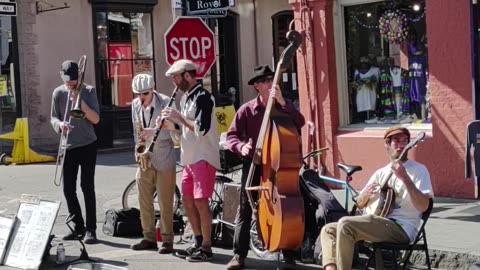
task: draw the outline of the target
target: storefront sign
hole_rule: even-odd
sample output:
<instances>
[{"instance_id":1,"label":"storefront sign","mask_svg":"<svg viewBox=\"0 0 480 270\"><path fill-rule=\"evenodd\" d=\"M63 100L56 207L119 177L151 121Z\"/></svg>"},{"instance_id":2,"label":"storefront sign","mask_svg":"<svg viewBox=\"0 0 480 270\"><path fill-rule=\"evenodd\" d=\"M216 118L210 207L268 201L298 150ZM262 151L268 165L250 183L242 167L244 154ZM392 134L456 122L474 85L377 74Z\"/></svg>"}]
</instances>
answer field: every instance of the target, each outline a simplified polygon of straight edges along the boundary
<instances>
[{"instance_id":1,"label":"storefront sign","mask_svg":"<svg viewBox=\"0 0 480 270\"><path fill-rule=\"evenodd\" d=\"M0 15L7 16L16 16L17 14L17 4L13 2L0 2Z\"/></svg>"}]
</instances>

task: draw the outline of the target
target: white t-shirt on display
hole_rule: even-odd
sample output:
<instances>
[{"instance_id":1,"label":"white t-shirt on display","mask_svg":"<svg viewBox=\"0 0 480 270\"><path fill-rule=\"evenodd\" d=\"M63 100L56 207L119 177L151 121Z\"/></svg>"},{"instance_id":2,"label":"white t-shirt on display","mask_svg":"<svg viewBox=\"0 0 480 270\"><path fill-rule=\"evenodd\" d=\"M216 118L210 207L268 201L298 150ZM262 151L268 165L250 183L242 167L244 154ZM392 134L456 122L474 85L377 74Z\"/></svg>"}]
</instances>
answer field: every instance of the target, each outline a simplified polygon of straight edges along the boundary
<instances>
[{"instance_id":1,"label":"white t-shirt on display","mask_svg":"<svg viewBox=\"0 0 480 270\"><path fill-rule=\"evenodd\" d=\"M380 72L380 68L372 66L366 73L362 73L358 70L355 70L354 77L356 79L363 80L367 79L373 81L369 84L362 84L358 87L356 96L357 112L376 110L376 100L377 96L376 89L378 83ZM374 79L375 83L373 83Z\"/></svg>"}]
</instances>

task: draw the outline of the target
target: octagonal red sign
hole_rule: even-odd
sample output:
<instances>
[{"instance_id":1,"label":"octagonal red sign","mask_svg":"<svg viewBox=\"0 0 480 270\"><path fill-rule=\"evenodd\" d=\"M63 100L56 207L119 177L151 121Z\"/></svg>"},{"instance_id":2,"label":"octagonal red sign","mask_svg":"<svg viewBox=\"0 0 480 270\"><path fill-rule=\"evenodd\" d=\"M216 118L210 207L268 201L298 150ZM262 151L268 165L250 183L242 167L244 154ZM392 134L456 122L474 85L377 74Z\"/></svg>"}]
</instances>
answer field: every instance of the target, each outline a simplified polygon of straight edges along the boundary
<instances>
[{"instance_id":1,"label":"octagonal red sign","mask_svg":"<svg viewBox=\"0 0 480 270\"><path fill-rule=\"evenodd\" d=\"M209 70L215 61L215 53L214 34L201 18L197 17L178 17L166 32L165 35L165 46L166 60L171 66L176 60L183 59L188 59L194 62L197 67L197 79L202 79Z\"/></svg>"}]
</instances>

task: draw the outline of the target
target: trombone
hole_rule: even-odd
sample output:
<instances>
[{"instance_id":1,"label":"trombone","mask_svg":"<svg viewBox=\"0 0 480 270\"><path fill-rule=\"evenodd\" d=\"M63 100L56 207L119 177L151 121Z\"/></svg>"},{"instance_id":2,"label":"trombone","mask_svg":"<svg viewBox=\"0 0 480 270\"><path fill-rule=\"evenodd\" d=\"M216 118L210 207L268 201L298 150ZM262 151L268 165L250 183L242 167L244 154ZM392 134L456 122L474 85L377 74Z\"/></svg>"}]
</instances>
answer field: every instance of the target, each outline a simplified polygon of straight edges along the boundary
<instances>
[{"instance_id":1,"label":"trombone","mask_svg":"<svg viewBox=\"0 0 480 270\"><path fill-rule=\"evenodd\" d=\"M75 88L77 95L76 101L73 103L73 98L71 90L68 89L68 93L63 122L57 156L56 167L55 169L54 184L59 187L63 178L63 166L68 146L69 146L68 141L70 130L65 128L65 125L70 125L72 118L80 119L85 117L85 113L81 109L81 95L82 91L86 65L87 58L84 54L78 61L78 67L79 71L78 78ZM60 167L60 175L58 173ZM67 114L67 112L70 107L70 109Z\"/></svg>"}]
</instances>

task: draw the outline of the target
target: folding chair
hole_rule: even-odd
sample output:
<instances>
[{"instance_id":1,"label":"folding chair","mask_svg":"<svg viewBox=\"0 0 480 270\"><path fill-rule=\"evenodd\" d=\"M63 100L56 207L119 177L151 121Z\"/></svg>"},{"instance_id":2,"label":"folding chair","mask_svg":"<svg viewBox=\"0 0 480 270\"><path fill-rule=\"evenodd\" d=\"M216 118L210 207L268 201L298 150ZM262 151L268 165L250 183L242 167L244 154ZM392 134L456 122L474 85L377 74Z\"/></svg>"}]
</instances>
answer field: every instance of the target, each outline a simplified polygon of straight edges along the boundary
<instances>
[{"instance_id":1,"label":"folding chair","mask_svg":"<svg viewBox=\"0 0 480 270\"><path fill-rule=\"evenodd\" d=\"M412 253L415 250L424 250L426 258L426 263L429 270L431 270L430 258L429 257L428 248L425 230L425 225L431 213L433 206L433 199L430 197L428 209L422 214L422 219L420 228L415 239L412 243L408 244L384 243L386 242L375 243L367 241L360 242L361 244L367 247L371 250L369 257L364 269L368 269L373 257L375 256L377 250L389 250L392 252L393 258L394 269L397 269L398 264L403 265L402 269L406 269L408 263ZM400 251L405 251L402 257L397 259L397 253Z\"/></svg>"}]
</instances>

